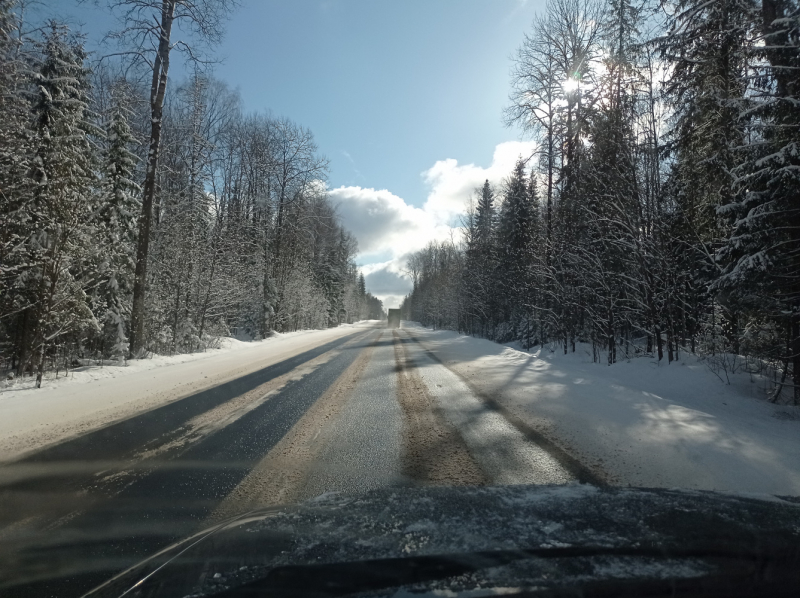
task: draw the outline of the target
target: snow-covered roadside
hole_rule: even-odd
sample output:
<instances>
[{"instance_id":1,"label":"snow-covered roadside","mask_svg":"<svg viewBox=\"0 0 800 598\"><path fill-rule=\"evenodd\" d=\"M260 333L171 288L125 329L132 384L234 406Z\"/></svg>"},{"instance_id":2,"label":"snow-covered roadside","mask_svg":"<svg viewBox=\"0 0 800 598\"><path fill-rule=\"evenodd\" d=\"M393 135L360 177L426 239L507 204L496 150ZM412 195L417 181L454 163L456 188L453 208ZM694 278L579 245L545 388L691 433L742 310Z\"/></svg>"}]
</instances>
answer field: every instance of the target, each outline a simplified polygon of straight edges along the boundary
<instances>
[{"instance_id":1,"label":"snow-covered roadside","mask_svg":"<svg viewBox=\"0 0 800 598\"><path fill-rule=\"evenodd\" d=\"M594 363L587 352L568 354L537 351L531 354L488 341L445 331L432 331L405 321L402 328L479 391L497 398L506 409L556 442L585 465L603 476L612 484L652 487L675 487L739 492L800 495L800 409L776 406L759 398L760 387L745 375L735 377L730 385L724 384L702 364L688 356L683 361L664 366L644 357L610 366Z\"/></svg>"},{"instance_id":2,"label":"snow-covered roadside","mask_svg":"<svg viewBox=\"0 0 800 598\"><path fill-rule=\"evenodd\" d=\"M222 348L201 353L130 361L127 365L105 365L101 367L83 367L70 373L69 377L46 379L41 389L35 389L31 380L16 380L14 385L0 387L0 461L6 461L38 448L120 420L286 359L330 341L378 325L374 320L330 329L279 334L259 342L245 342L225 338Z\"/></svg>"}]
</instances>

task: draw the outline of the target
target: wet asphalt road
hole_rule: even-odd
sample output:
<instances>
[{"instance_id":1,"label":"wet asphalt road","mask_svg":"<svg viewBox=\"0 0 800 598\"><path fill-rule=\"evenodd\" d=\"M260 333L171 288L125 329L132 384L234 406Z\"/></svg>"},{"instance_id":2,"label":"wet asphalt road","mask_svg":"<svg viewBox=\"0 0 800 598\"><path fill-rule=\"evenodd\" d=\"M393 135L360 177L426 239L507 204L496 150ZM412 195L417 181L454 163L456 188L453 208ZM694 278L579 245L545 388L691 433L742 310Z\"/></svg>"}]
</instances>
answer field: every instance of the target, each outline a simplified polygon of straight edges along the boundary
<instances>
[{"instance_id":1,"label":"wet asphalt road","mask_svg":"<svg viewBox=\"0 0 800 598\"><path fill-rule=\"evenodd\" d=\"M251 483L256 471L270 469L277 453L290 467L285 495L300 500L331 491L358 492L380 487L428 484L405 463L411 438L449 438L450 446L431 445L424 457L436 461L438 449L454 454L474 469L486 471L484 480L493 483L531 483L531 468L542 470L540 483L559 483L576 478L490 410L487 416L477 398L460 407L453 397L470 395L444 367L413 349L406 367L420 367L418 386L406 386L396 358L413 341L396 331L377 329L350 335L261 370L36 453L0 470L0 595L78 597L107 578L173 542L207 526L216 509L234 496L256 492L249 500L265 500L267 483ZM420 404L398 401L399 384L427 397ZM24 589L7 585L24 574L31 581L40 575L54 578L28 582ZM451 383L451 398L441 389ZM424 385L437 389L429 394Z\"/></svg>"}]
</instances>

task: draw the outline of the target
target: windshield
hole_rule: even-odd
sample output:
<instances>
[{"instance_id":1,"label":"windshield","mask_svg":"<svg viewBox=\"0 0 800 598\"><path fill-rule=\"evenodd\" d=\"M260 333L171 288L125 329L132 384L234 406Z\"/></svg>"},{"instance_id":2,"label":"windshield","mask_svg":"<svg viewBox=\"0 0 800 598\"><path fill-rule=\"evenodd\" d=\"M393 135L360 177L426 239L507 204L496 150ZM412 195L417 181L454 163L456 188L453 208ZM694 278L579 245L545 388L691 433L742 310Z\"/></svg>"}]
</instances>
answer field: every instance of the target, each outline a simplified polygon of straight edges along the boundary
<instances>
[{"instance_id":1,"label":"windshield","mask_svg":"<svg viewBox=\"0 0 800 598\"><path fill-rule=\"evenodd\" d=\"M475 488L525 487L577 502L587 489L652 488L744 494L772 499L800 496L800 88L800 6L796 0L419 0L396 2L349 0L0 0L0 594L77 597L170 545L251 512L319 505L353 514L386 491L468 507ZM407 532L443 538L434 509ZM356 538L326 532L375 562L403 554L369 552ZM471 545L418 540L403 544L408 554ZM504 527L482 532L504 550L542 547L503 544ZM503 501L534 501L536 494L492 495ZM300 533L282 518L270 534ZM625 542L654 541L640 529ZM435 486L452 494L417 495Z\"/></svg>"}]
</instances>

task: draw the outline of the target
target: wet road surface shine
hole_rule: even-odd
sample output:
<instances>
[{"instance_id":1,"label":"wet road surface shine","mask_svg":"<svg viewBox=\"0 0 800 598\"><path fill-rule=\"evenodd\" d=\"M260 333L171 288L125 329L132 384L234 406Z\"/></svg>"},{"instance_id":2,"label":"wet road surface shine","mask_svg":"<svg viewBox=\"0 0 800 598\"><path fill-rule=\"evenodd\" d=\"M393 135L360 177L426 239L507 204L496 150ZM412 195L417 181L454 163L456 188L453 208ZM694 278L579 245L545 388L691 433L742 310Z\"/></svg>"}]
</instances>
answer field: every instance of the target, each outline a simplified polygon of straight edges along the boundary
<instances>
[{"instance_id":1,"label":"wet road surface shine","mask_svg":"<svg viewBox=\"0 0 800 598\"><path fill-rule=\"evenodd\" d=\"M0 470L0 572L0 591L5 595L39 595L78 596L122 568L214 521L261 506L288 503L332 491L357 492L387 486L564 483L576 477L468 389L454 374L401 331L380 329L357 333L205 391L50 448ZM23 592L1 586L10 578L17 578L31 562L48 563L48 572L61 568L64 578L37 583ZM95 571L81 570L88 563Z\"/></svg>"}]
</instances>

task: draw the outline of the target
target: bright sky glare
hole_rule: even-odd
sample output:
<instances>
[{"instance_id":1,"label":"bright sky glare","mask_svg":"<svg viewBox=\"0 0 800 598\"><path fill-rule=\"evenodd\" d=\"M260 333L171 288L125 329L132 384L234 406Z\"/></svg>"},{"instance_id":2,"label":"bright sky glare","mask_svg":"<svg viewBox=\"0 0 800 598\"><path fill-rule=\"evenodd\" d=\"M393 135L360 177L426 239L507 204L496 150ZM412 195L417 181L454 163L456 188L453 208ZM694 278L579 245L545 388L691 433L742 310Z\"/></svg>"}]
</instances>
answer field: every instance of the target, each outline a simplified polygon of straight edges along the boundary
<instances>
[{"instance_id":1,"label":"bright sky glare","mask_svg":"<svg viewBox=\"0 0 800 598\"><path fill-rule=\"evenodd\" d=\"M545 0L244 0L227 25L225 40L216 52L225 61L214 69L216 76L241 92L246 110L262 110L291 118L314 132L321 153L330 159L329 187L346 225L359 239L359 262L367 276L367 289L383 299L386 307L395 307L411 287L402 274L406 254L425 245L429 239L449 237L474 187L487 178L497 183L509 173L518 155L530 153L531 143L519 143L518 131L505 128L501 118L510 88L511 58ZM55 11L86 32L92 46L114 23L104 11L80 0L45 0L46 14Z\"/></svg>"}]
</instances>

